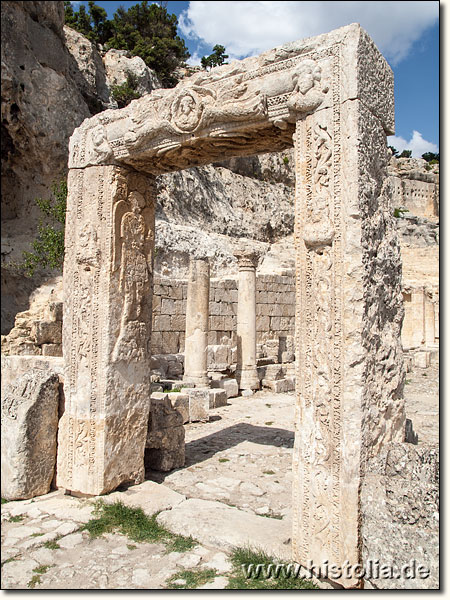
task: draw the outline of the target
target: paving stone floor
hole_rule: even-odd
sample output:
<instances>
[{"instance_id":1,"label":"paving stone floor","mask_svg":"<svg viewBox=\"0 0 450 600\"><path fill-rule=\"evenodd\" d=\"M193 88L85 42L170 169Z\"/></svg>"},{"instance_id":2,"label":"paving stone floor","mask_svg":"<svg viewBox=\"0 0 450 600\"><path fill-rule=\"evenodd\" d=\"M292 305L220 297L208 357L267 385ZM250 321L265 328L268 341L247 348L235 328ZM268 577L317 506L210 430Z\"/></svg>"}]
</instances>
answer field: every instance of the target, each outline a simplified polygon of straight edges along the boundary
<instances>
[{"instance_id":1,"label":"paving stone floor","mask_svg":"<svg viewBox=\"0 0 450 600\"><path fill-rule=\"evenodd\" d=\"M160 510L163 523L174 532L192 536L200 542L188 552L168 552L163 544L137 543L120 534L107 534L94 540L81 528L92 516L92 500L70 497L58 490L33 500L9 502L2 505L2 589L27 589L34 583L35 589L165 589L169 578L184 569L215 568L217 577L205 586L206 590L226 587L231 566L227 556L232 545L245 544L248 535L261 544L271 537L265 549L288 557L291 520L291 466L293 442L294 394L278 394L262 391L250 397L230 399L227 406L212 410L210 422L186 425L186 467L166 474L149 471L146 478L154 480L108 496L109 502L119 498L131 506L141 506L149 515ZM408 372L405 393L407 413L421 442L433 442L438 440L438 366L435 362L429 369ZM183 526L185 516L190 521L186 531L176 531ZM58 549L50 549L52 540L57 540ZM241 525L233 528L233 521Z\"/></svg>"}]
</instances>

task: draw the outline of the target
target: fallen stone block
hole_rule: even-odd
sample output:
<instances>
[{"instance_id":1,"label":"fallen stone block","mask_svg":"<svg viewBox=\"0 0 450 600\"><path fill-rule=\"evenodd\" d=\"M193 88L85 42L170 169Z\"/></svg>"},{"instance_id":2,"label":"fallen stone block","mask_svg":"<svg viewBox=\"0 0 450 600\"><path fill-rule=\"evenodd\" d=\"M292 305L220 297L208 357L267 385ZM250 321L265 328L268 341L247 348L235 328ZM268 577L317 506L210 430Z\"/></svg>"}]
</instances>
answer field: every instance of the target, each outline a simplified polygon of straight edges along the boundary
<instances>
[{"instance_id":1,"label":"fallen stone block","mask_svg":"<svg viewBox=\"0 0 450 600\"><path fill-rule=\"evenodd\" d=\"M31 337L35 340L36 344L40 345L49 343L56 344L62 344L62 322L46 321L38 321L33 324L31 331Z\"/></svg>"},{"instance_id":2,"label":"fallen stone block","mask_svg":"<svg viewBox=\"0 0 450 600\"><path fill-rule=\"evenodd\" d=\"M42 355L45 356L50 356L61 357L63 356L62 349L62 344L52 344L48 343L50 344L43 344L42 347Z\"/></svg>"},{"instance_id":3,"label":"fallen stone block","mask_svg":"<svg viewBox=\"0 0 450 600\"><path fill-rule=\"evenodd\" d=\"M33 369L20 376L13 382L3 388L1 405L2 421L1 460L1 475L2 497L8 500L26 499L45 494L49 491L54 474L56 458L59 394L59 375L43 370Z\"/></svg>"},{"instance_id":4,"label":"fallen stone block","mask_svg":"<svg viewBox=\"0 0 450 600\"><path fill-rule=\"evenodd\" d=\"M181 392L169 392L168 396L174 409L178 411L182 416L184 424L189 422L189 398L188 394Z\"/></svg>"},{"instance_id":5,"label":"fallen stone block","mask_svg":"<svg viewBox=\"0 0 450 600\"><path fill-rule=\"evenodd\" d=\"M225 378L218 381L218 387L225 390L228 398L237 397L239 394L238 382L234 379L229 378Z\"/></svg>"},{"instance_id":6,"label":"fallen stone block","mask_svg":"<svg viewBox=\"0 0 450 600\"><path fill-rule=\"evenodd\" d=\"M286 379L276 380L276 381L264 379L262 382L263 387L269 388L275 393L286 393L295 390L295 384L291 378L284 378Z\"/></svg>"},{"instance_id":7,"label":"fallen stone block","mask_svg":"<svg viewBox=\"0 0 450 600\"><path fill-rule=\"evenodd\" d=\"M218 408L227 405L227 395L225 390L219 389L209 389L209 408L212 409Z\"/></svg>"},{"instance_id":8,"label":"fallen stone block","mask_svg":"<svg viewBox=\"0 0 450 600\"><path fill-rule=\"evenodd\" d=\"M169 471L175 468L183 466L185 461L185 433L183 425L183 418L181 414L178 410L174 409L167 393L156 392L151 394L148 428L144 461L147 468L162 471Z\"/></svg>"},{"instance_id":9,"label":"fallen stone block","mask_svg":"<svg viewBox=\"0 0 450 600\"><path fill-rule=\"evenodd\" d=\"M414 366L420 368L428 368L430 365L430 352L426 351L421 351L414 354Z\"/></svg>"},{"instance_id":10,"label":"fallen stone block","mask_svg":"<svg viewBox=\"0 0 450 600\"><path fill-rule=\"evenodd\" d=\"M189 396L189 422L209 422L209 388L184 388L183 392Z\"/></svg>"}]
</instances>

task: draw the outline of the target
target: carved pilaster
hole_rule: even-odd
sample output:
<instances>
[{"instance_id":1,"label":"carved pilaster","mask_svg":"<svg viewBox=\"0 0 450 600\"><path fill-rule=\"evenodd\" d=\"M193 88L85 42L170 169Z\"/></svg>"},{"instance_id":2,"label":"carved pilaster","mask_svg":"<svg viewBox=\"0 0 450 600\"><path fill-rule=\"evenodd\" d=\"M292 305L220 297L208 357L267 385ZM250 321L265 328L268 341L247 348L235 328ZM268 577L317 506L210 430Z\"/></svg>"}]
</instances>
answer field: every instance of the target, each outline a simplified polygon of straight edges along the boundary
<instances>
[{"instance_id":1,"label":"carved pilaster","mask_svg":"<svg viewBox=\"0 0 450 600\"><path fill-rule=\"evenodd\" d=\"M108 491L125 481L142 481L144 474L144 453L148 416L148 400L150 392L150 348L153 256L154 238L154 182L147 177L119 167L92 167L81 170L72 170L69 174L66 257L64 268L64 326L63 343L65 362L65 413L60 421L58 459L58 486L85 494L100 494Z\"/></svg>"}]
</instances>

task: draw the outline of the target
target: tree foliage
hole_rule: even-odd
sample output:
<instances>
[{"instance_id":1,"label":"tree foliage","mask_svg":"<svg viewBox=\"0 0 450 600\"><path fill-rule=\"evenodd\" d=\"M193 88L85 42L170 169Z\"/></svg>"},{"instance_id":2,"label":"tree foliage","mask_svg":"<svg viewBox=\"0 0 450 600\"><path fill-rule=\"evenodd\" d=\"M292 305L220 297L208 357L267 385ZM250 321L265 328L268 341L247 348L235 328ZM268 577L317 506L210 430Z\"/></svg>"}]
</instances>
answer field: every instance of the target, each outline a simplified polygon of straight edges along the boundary
<instances>
[{"instance_id":1,"label":"tree foliage","mask_svg":"<svg viewBox=\"0 0 450 600\"><path fill-rule=\"evenodd\" d=\"M128 73L127 76L126 82L120 85L115 85L111 86L111 94L113 99L117 102L118 108L122 108L128 105L132 100L141 97L137 90L138 84L137 77L132 73Z\"/></svg>"},{"instance_id":2,"label":"tree foliage","mask_svg":"<svg viewBox=\"0 0 450 600\"><path fill-rule=\"evenodd\" d=\"M213 52L211 55L202 57L201 64L204 69L208 69L225 64L225 61L229 56L225 54L226 50L224 46L216 44L213 48Z\"/></svg>"},{"instance_id":3,"label":"tree foliage","mask_svg":"<svg viewBox=\"0 0 450 600\"><path fill-rule=\"evenodd\" d=\"M399 156L399 158L411 158L412 154L412 151L410 150L405 150L407 149L403 150Z\"/></svg>"},{"instance_id":4,"label":"tree foliage","mask_svg":"<svg viewBox=\"0 0 450 600\"><path fill-rule=\"evenodd\" d=\"M439 163L439 153L427 152L423 154L422 153L422 158L426 160L426 161L430 163L435 164Z\"/></svg>"},{"instance_id":5,"label":"tree foliage","mask_svg":"<svg viewBox=\"0 0 450 600\"><path fill-rule=\"evenodd\" d=\"M38 228L38 236L32 243L32 252L23 252L23 262L16 266L28 276L32 276L36 270L42 268L61 269L63 265L64 255L64 231L67 196L67 181L63 180L59 182L54 182L51 189L52 193L51 198L44 199L40 198L36 199L35 202L47 219L41 218Z\"/></svg>"},{"instance_id":6,"label":"tree foliage","mask_svg":"<svg viewBox=\"0 0 450 600\"><path fill-rule=\"evenodd\" d=\"M391 145L388 146L388 147L391 151L393 156L396 157L397 157L399 152L396 148Z\"/></svg>"},{"instance_id":7,"label":"tree foliage","mask_svg":"<svg viewBox=\"0 0 450 600\"><path fill-rule=\"evenodd\" d=\"M153 69L162 83L166 87L173 87L177 82L176 73L177 68L184 64L190 55L183 40L177 34L178 23L176 15L168 13L164 3L150 3L146 1L140 2L126 10L122 7L118 8L112 20L108 20L106 10L90 1L88 13L82 4L76 13L70 2L65 2L65 18L66 24L80 32L93 42L103 44L106 49L128 50L132 55L141 57L149 68Z\"/></svg>"}]
</instances>

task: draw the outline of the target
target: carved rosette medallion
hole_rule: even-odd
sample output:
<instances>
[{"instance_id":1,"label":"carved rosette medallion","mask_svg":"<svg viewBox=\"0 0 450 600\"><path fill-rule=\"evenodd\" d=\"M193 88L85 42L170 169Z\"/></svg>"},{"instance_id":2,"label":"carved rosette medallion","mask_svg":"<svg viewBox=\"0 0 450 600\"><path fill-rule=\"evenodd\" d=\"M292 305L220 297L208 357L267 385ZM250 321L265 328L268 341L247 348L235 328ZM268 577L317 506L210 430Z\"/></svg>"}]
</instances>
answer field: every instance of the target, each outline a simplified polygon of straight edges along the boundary
<instances>
[{"instance_id":1,"label":"carved rosette medallion","mask_svg":"<svg viewBox=\"0 0 450 600\"><path fill-rule=\"evenodd\" d=\"M341 564L340 490L342 377L342 268L340 170L340 110L339 47L332 48L333 64L332 109L297 120L295 143L297 156L296 241L298 273L297 278L297 317L296 334L299 357L297 368L298 447L294 460L300 484L294 493L294 513L295 540L297 556L306 561L314 556L315 549L319 549L320 556Z\"/></svg>"}]
</instances>

